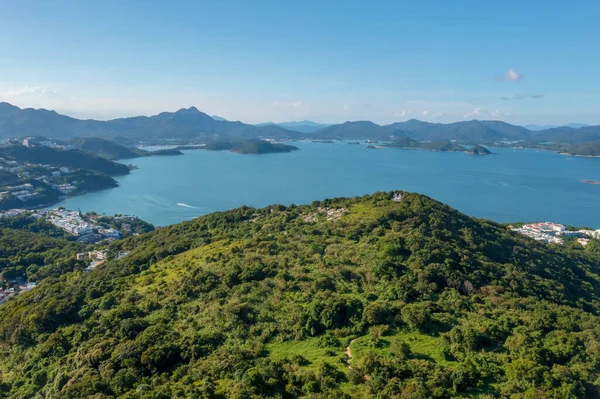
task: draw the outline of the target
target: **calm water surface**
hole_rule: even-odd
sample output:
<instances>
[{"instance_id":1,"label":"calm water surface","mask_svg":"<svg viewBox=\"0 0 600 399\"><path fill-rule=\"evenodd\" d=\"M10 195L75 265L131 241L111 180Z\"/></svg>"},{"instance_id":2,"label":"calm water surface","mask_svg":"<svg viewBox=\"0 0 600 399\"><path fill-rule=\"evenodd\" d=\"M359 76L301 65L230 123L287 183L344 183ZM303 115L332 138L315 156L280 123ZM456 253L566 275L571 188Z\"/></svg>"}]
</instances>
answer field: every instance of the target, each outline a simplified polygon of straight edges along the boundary
<instances>
[{"instance_id":1,"label":"calm water surface","mask_svg":"<svg viewBox=\"0 0 600 399\"><path fill-rule=\"evenodd\" d=\"M243 155L226 152L186 151L184 156L138 158L131 161L140 168L125 176L117 178L120 187L70 198L59 204L70 209L111 214L117 213L135 215L156 225L168 225L209 213L246 205L260 207L275 203L286 204L309 204L312 200L343 196L356 196L374 192L402 189L426 194L470 215L492 219L500 222L550 220L574 225L600 228L600 186L581 183L583 179L600 180L600 158L568 157L551 152L525 149L493 149L496 155L476 157L461 153L444 153L413 150L389 149L367 150L365 145L296 143L302 150L287 154Z\"/></svg>"}]
</instances>

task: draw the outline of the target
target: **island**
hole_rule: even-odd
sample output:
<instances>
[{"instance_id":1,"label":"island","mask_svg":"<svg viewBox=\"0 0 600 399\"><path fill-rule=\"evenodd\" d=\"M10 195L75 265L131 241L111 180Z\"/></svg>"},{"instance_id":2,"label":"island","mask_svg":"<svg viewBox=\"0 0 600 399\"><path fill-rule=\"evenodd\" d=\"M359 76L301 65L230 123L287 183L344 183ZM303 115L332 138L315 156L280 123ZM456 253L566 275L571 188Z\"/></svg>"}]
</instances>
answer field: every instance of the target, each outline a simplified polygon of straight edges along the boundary
<instances>
[{"instance_id":1,"label":"island","mask_svg":"<svg viewBox=\"0 0 600 399\"><path fill-rule=\"evenodd\" d=\"M466 151L467 154L478 155L488 155L493 153L486 148L480 145L478 145Z\"/></svg>"},{"instance_id":2,"label":"island","mask_svg":"<svg viewBox=\"0 0 600 399\"><path fill-rule=\"evenodd\" d=\"M279 153L287 153L292 151L299 150L299 148L294 146L280 143L273 143L265 140L257 139L224 139L222 140L218 140L207 143L204 147L198 147L202 149L214 151L223 151L225 150L241 154L256 154Z\"/></svg>"},{"instance_id":3,"label":"island","mask_svg":"<svg viewBox=\"0 0 600 399\"><path fill-rule=\"evenodd\" d=\"M583 183L595 185L600 185L600 181L592 180L581 180Z\"/></svg>"},{"instance_id":4,"label":"island","mask_svg":"<svg viewBox=\"0 0 600 399\"><path fill-rule=\"evenodd\" d=\"M398 148L419 149L424 150L444 152L464 152L468 154L481 155L487 155L492 153L484 147L479 145L472 148L473 149L468 149L456 143L447 141L435 141L421 142L406 136L398 138L383 147Z\"/></svg>"}]
</instances>

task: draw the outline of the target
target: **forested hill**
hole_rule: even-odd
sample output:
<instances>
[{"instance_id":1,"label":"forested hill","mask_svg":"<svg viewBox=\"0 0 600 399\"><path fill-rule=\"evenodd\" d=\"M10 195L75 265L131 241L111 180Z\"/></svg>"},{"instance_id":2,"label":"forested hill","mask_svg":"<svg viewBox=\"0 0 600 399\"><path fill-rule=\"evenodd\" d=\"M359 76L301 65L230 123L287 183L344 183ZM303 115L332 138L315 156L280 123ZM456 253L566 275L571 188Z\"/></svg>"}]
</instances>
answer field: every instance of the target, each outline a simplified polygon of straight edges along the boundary
<instances>
[{"instance_id":1,"label":"forested hill","mask_svg":"<svg viewBox=\"0 0 600 399\"><path fill-rule=\"evenodd\" d=\"M591 243L584 249L547 246L510 231L507 227L467 216L418 193L378 193L361 198L324 200L308 206L271 206L263 209L243 208L210 215L113 243L111 251L132 251L127 257L106 263L90 273L73 272L45 282L0 308L0 397L13 398L291 398L300 397L323 398L492 398L598 398L600 372L599 263Z\"/></svg>"},{"instance_id":2,"label":"forested hill","mask_svg":"<svg viewBox=\"0 0 600 399\"><path fill-rule=\"evenodd\" d=\"M166 149L151 151L144 150L134 147L127 147L102 138L88 137L82 137L71 141L76 148L110 160L118 160L157 155L182 155L181 151L174 149Z\"/></svg>"},{"instance_id":3,"label":"forested hill","mask_svg":"<svg viewBox=\"0 0 600 399\"><path fill-rule=\"evenodd\" d=\"M45 164L69 167L94 171L110 175L123 175L129 173L129 169L126 165L111 161L87 152L76 150L58 150L44 146L32 147L28 147L18 144L0 147L0 157L11 160L41 164Z\"/></svg>"}]
</instances>

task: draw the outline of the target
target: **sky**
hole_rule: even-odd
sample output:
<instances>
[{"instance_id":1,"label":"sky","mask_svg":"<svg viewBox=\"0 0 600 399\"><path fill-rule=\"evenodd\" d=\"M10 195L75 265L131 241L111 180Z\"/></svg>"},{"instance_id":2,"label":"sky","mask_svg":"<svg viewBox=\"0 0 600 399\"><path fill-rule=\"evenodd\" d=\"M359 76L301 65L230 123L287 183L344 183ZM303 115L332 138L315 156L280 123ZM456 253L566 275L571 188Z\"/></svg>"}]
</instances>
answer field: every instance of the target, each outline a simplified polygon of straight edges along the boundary
<instances>
[{"instance_id":1,"label":"sky","mask_svg":"<svg viewBox=\"0 0 600 399\"><path fill-rule=\"evenodd\" d=\"M438 0L406 1L251 0L141 1L126 0L68 1L0 0L0 100L22 107L45 108L79 118L109 119L119 117L154 114L194 106L206 113L249 123L306 120L335 124L349 120L370 120L382 124L414 119L444 123L472 119L496 119L518 124L563 124L572 122L600 124L600 23L600 1L505 0L499 1Z\"/></svg>"}]
</instances>

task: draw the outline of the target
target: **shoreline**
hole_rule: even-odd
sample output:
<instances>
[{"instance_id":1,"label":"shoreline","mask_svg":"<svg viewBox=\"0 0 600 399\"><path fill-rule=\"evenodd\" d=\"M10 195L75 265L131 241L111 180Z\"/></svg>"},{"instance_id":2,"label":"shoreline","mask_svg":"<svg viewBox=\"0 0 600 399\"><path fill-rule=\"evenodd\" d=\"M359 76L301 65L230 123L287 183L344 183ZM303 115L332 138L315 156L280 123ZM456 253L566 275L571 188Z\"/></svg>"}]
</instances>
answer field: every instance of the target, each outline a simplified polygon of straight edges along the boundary
<instances>
[{"instance_id":1,"label":"shoreline","mask_svg":"<svg viewBox=\"0 0 600 399\"><path fill-rule=\"evenodd\" d=\"M580 155L567 153L555 152L559 154L559 155L570 156L580 157L587 158L600 158L600 155Z\"/></svg>"}]
</instances>

